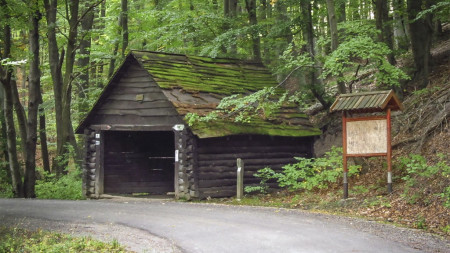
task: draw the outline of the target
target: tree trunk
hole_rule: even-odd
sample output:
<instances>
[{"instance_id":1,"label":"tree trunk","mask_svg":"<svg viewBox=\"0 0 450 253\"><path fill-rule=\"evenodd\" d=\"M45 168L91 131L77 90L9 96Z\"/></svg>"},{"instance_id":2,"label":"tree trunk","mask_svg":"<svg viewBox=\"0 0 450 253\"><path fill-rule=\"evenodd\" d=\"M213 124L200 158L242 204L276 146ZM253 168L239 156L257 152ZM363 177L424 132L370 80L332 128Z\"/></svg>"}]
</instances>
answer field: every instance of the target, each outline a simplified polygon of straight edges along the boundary
<instances>
[{"instance_id":1,"label":"tree trunk","mask_svg":"<svg viewBox=\"0 0 450 253\"><path fill-rule=\"evenodd\" d=\"M338 47L339 46L337 22L335 9L335 5L334 0L326 0L327 6L327 10L329 23L331 38L331 52L335 51ZM338 91L341 95L346 93L346 87L344 82L339 80L338 79L337 85ZM338 78L342 78L343 76L341 73Z\"/></svg>"},{"instance_id":2,"label":"tree trunk","mask_svg":"<svg viewBox=\"0 0 450 253\"><path fill-rule=\"evenodd\" d=\"M31 57L30 62L28 102L27 138L26 145L27 155L25 161L24 190L26 198L35 198L35 180L36 154L37 132L37 127L40 87L39 50L39 22L40 16L38 0L33 0L30 5L31 9L30 17L29 48Z\"/></svg>"},{"instance_id":3,"label":"tree trunk","mask_svg":"<svg viewBox=\"0 0 450 253\"><path fill-rule=\"evenodd\" d=\"M41 154L43 165L43 170L47 172L51 172L50 165L48 147L47 143L46 124L46 120L44 108L40 107L39 110L39 134L41 149ZM42 102L42 98L40 102L41 104Z\"/></svg>"},{"instance_id":4,"label":"tree trunk","mask_svg":"<svg viewBox=\"0 0 450 253\"><path fill-rule=\"evenodd\" d=\"M121 0L121 6L122 10L121 14L122 40L122 58L126 57L125 56L125 53L128 46L128 37L129 33L128 28L128 0Z\"/></svg>"},{"instance_id":5,"label":"tree trunk","mask_svg":"<svg viewBox=\"0 0 450 253\"><path fill-rule=\"evenodd\" d=\"M260 41L259 32L257 28L257 21L256 4L256 0L245 0L246 9L248 13L248 17L249 23L251 27L250 37L252 38L252 51L253 59L257 60L261 60L261 45Z\"/></svg>"},{"instance_id":6,"label":"tree trunk","mask_svg":"<svg viewBox=\"0 0 450 253\"><path fill-rule=\"evenodd\" d=\"M411 44L415 67L415 71L414 80L418 82L418 88L420 89L425 88L428 84L428 76L430 72L431 55L430 50L431 46L432 30L431 15L429 14L422 18L412 22L416 17L419 12L423 10L422 7L427 10L430 6L430 1L428 0L418 1L420 0L407 0L407 9L410 29Z\"/></svg>"},{"instance_id":7,"label":"tree trunk","mask_svg":"<svg viewBox=\"0 0 450 253\"><path fill-rule=\"evenodd\" d=\"M306 0L300 1L303 26L302 34L306 43L306 50L311 58L312 62L316 62L315 58L314 41L314 33L312 21L312 9L311 2ZM305 71L305 75L308 75L307 85L315 98L326 108L330 106L329 102L326 101L325 96L325 92L322 84L318 78L318 74L316 68L311 68Z\"/></svg>"},{"instance_id":8,"label":"tree trunk","mask_svg":"<svg viewBox=\"0 0 450 253\"><path fill-rule=\"evenodd\" d=\"M24 197L23 187L17 153L16 133L15 129L13 113L13 101L11 85L12 69L8 67L4 70L0 64L0 81L4 90L4 104L3 106L5 121L7 140L7 145L9 162L9 166L14 197ZM11 29L9 23L9 14L6 13L4 22L3 33L4 46L2 58L11 58ZM7 9L7 4L5 0L0 0L0 7L3 9Z\"/></svg>"},{"instance_id":9,"label":"tree trunk","mask_svg":"<svg viewBox=\"0 0 450 253\"><path fill-rule=\"evenodd\" d=\"M83 11L87 13L84 16L81 21L81 38L79 45L79 57L76 64L80 67L81 71L80 75L78 77L79 81L79 85L77 86L78 102L78 109L82 117L87 113L90 108L89 107L87 92L87 90L90 84L90 58L91 36L91 31L93 26L94 14L94 8L90 8L90 1L85 0L84 5Z\"/></svg>"},{"instance_id":10,"label":"tree trunk","mask_svg":"<svg viewBox=\"0 0 450 253\"><path fill-rule=\"evenodd\" d=\"M11 80L10 82L11 86L12 98L14 107L16 114L19 130L19 132L21 140L20 145L22 152L23 159L25 159L26 155L26 142L27 136L26 119L26 115L25 110L20 100L19 95L17 84L16 80Z\"/></svg>"},{"instance_id":11,"label":"tree trunk","mask_svg":"<svg viewBox=\"0 0 450 253\"><path fill-rule=\"evenodd\" d=\"M395 65L396 63L395 57L393 51L394 50L393 43L393 38L392 25L391 27L392 20L390 20L389 15L388 0L375 0L375 13L376 27L380 32L378 36L378 41L383 42L388 46L391 51L387 56L388 60L390 64Z\"/></svg>"},{"instance_id":12,"label":"tree trunk","mask_svg":"<svg viewBox=\"0 0 450 253\"><path fill-rule=\"evenodd\" d=\"M394 35L394 40L396 48L404 51L408 51L409 43L407 35L406 24L408 23L405 15L404 0L393 0L393 7L394 11L393 13L394 23L393 27Z\"/></svg>"},{"instance_id":13,"label":"tree trunk","mask_svg":"<svg viewBox=\"0 0 450 253\"><path fill-rule=\"evenodd\" d=\"M63 50L60 57L58 50L58 46L56 36L56 22L57 0L44 0L44 4L46 12L48 44L50 67L52 77L54 94L57 135L57 149L52 171L59 175L63 173L67 165L67 160L55 162L68 153L67 145L72 145L78 155L78 152L70 116L71 94L73 76L72 76L74 64L76 49L75 45L77 36L78 14L78 8L79 0L74 0L69 3L70 17L68 17L69 25L69 33L67 43L67 50ZM65 71L64 80L61 69L64 56L64 52L67 52L65 60ZM78 162L78 157L74 159Z\"/></svg>"}]
</instances>

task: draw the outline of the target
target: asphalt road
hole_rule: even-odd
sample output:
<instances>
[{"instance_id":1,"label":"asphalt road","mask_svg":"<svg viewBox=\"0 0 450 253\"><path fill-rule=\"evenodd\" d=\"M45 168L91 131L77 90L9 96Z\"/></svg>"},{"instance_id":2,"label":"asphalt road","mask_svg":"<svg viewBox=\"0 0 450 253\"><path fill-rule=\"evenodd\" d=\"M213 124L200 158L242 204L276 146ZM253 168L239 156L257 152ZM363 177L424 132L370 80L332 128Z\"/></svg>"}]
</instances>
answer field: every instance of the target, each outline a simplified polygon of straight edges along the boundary
<instances>
[{"instance_id":1,"label":"asphalt road","mask_svg":"<svg viewBox=\"0 0 450 253\"><path fill-rule=\"evenodd\" d=\"M356 219L284 209L185 203L169 201L132 201L91 200L81 201L42 200L0 199L0 225L8 221L29 219L50 222L86 224L117 224L123 227L140 230L152 235L157 236L176 245L181 252L244 252L248 253L259 252L410 252L435 251L444 252L448 241L437 241L432 243L431 249L428 240L438 240L413 231Z\"/></svg>"}]
</instances>

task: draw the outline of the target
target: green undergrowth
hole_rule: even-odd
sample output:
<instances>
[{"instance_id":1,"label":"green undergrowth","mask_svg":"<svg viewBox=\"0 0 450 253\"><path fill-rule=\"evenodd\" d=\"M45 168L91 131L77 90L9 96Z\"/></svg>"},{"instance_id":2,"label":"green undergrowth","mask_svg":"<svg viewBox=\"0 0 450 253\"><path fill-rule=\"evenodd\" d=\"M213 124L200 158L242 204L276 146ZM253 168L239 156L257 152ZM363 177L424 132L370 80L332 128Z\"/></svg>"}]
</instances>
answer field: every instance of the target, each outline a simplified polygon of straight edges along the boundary
<instances>
[{"instance_id":1,"label":"green undergrowth","mask_svg":"<svg viewBox=\"0 0 450 253\"><path fill-rule=\"evenodd\" d=\"M108 252L112 253L125 252L129 252L115 240L109 243L105 243L88 237L73 237L68 235L44 231L42 230L33 231L17 228L0 227L0 252L10 253L21 252L37 253L38 252L54 253L67 252Z\"/></svg>"}]
</instances>

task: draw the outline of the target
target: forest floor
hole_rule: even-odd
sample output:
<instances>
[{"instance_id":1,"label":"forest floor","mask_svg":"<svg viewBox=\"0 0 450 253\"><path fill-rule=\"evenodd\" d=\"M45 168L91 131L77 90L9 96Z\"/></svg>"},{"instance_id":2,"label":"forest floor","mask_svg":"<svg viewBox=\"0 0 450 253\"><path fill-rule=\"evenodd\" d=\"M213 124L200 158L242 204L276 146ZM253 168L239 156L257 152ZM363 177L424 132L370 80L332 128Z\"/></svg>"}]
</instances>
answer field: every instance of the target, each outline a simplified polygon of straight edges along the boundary
<instances>
[{"instance_id":1,"label":"forest floor","mask_svg":"<svg viewBox=\"0 0 450 253\"><path fill-rule=\"evenodd\" d=\"M228 199L210 200L215 202L233 204L274 206L300 209L358 217L418 229L440 235L450 240L450 208L444 204L446 198L450 198L449 192L443 193L445 187L450 186L450 179L448 174L427 175L415 178L417 186L413 187L408 186L402 178L406 175L405 168L401 166L400 160L412 154L418 154L425 157L428 165L434 165L441 160L447 163L447 170L450 163L450 133L449 129L450 101L450 34L447 30L446 36L436 43L432 51L434 64L427 89L412 91L405 91L406 96L402 102L405 108L403 112L393 114L392 124L393 168L394 192L387 195L386 176L386 161L385 157L371 158L361 158L357 163L361 164L363 169L360 175L349 180L350 190L350 199L342 200L342 189L341 182L337 182L325 190L310 192L292 192L285 190L272 190L269 194L251 195L239 202L232 198ZM340 125L340 117L334 116L333 130L327 132L341 132ZM412 66L412 62L403 62L401 65Z\"/></svg>"}]
</instances>

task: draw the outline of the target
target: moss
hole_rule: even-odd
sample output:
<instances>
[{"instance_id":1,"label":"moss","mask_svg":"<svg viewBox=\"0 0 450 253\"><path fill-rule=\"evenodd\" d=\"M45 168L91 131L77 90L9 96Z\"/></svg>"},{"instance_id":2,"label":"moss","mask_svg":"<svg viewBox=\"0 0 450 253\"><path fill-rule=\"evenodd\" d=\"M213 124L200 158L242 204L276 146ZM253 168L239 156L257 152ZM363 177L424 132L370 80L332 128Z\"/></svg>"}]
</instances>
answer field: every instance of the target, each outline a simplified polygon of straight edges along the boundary
<instances>
[{"instance_id":1,"label":"moss","mask_svg":"<svg viewBox=\"0 0 450 253\"><path fill-rule=\"evenodd\" d=\"M132 53L157 81L161 88L169 89L179 87L188 92L206 92L224 95L229 95L239 93L245 93L262 89L262 88L276 85L277 83L274 78L266 68L261 64L232 59L217 59L195 56L174 55L168 54L151 52L133 51Z\"/></svg>"},{"instance_id":2,"label":"moss","mask_svg":"<svg viewBox=\"0 0 450 253\"><path fill-rule=\"evenodd\" d=\"M313 127L272 123L259 119L255 119L248 123L239 123L222 120L211 122L198 122L191 129L195 135L201 138L220 137L229 135L248 134L255 134L276 136L295 137L316 136L321 134L320 129Z\"/></svg>"}]
</instances>

